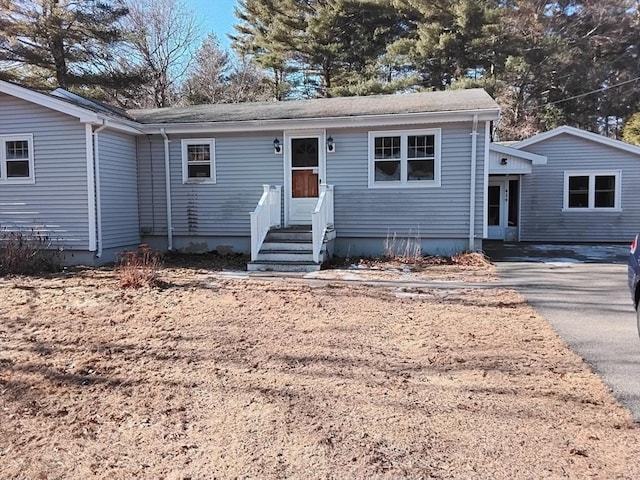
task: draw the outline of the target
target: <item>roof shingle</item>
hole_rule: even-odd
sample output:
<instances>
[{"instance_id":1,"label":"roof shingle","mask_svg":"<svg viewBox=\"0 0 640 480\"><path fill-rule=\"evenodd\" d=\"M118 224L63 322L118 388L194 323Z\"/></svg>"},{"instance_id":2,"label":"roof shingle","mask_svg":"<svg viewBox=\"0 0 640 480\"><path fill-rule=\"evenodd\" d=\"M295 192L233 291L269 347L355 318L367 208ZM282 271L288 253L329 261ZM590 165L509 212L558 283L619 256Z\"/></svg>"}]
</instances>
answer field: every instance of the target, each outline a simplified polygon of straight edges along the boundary
<instances>
[{"instance_id":1,"label":"roof shingle","mask_svg":"<svg viewBox=\"0 0 640 480\"><path fill-rule=\"evenodd\" d=\"M499 110L498 104L482 89L457 90L403 94L354 97L345 97L277 102L262 102L230 104L196 105L167 108L131 110L127 112L130 118L144 124L164 124L232 122L263 120L276 120L342 117L420 113L451 112L482 110Z\"/></svg>"}]
</instances>

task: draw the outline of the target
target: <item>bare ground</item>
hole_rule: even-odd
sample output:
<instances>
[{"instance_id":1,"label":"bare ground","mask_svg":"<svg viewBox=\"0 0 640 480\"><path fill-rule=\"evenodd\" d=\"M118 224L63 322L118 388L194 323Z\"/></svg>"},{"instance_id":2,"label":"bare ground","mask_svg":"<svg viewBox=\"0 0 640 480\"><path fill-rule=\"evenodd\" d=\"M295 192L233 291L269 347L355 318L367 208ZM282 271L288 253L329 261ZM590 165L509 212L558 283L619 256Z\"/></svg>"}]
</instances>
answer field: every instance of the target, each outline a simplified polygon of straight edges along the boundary
<instances>
[{"instance_id":1,"label":"bare ground","mask_svg":"<svg viewBox=\"0 0 640 480\"><path fill-rule=\"evenodd\" d=\"M283 280L231 279L206 270L171 268L162 270L163 289L120 290L114 272L99 270L41 278L0 278L0 478L54 479L59 478L339 478L638 478L639 431L629 412L617 404L601 381L558 338L550 327L514 292L498 289L403 289L347 285L336 280L307 284Z\"/></svg>"}]
</instances>

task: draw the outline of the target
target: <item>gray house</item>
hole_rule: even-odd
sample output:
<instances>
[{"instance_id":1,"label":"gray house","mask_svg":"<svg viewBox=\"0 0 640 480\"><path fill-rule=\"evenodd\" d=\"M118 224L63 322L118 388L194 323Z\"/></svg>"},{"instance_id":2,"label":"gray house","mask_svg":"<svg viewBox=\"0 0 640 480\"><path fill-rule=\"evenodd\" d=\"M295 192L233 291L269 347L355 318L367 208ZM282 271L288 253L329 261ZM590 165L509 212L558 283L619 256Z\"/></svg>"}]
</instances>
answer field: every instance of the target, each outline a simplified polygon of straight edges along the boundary
<instances>
[{"instance_id":1,"label":"gray house","mask_svg":"<svg viewBox=\"0 0 640 480\"><path fill-rule=\"evenodd\" d=\"M640 148L623 142L571 127L563 126L511 145L490 144L490 173L487 195L488 221L487 238L526 241L562 242L628 242L634 237L640 224Z\"/></svg>"},{"instance_id":2,"label":"gray house","mask_svg":"<svg viewBox=\"0 0 640 480\"><path fill-rule=\"evenodd\" d=\"M68 263L100 264L114 260L116 253L145 242L163 250L241 252L252 253L251 269L316 269L331 251L341 255L381 254L393 237L419 243L423 253L442 254L482 249L482 239L573 242L625 242L635 234L639 217L640 148L566 126L514 144L490 143L491 122L498 120L499 106L482 90L471 90L233 105L208 105L127 112L60 90L45 94L0 80L0 229L45 234L65 252Z\"/></svg>"},{"instance_id":3,"label":"gray house","mask_svg":"<svg viewBox=\"0 0 640 480\"><path fill-rule=\"evenodd\" d=\"M112 261L117 252L144 242L167 250L252 252L253 268L317 268L330 248L340 255L381 254L387 237L410 237L421 244L424 253L442 254L479 249L487 231L487 192L490 124L498 118L498 105L482 90L473 90L235 105L198 106L123 112L59 89L47 95L5 82L0 82L0 227L4 229L33 229L47 234L64 248L69 262L94 264Z\"/></svg>"},{"instance_id":4,"label":"gray house","mask_svg":"<svg viewBox=\"0 0 640 480\"><path fill-rule=\"evenodd\" d=\"M49 237L55 247L64 248L68 263L94 264L114 259L115 252L134 247L140 242L137 181L137 161L136 156L139 131L134 124L115 111L94 103L88 107L61 97L59 93L46 95L9 83L0 81L0 232L12 231L35 232Z\"/></svg>"}]
</instances>

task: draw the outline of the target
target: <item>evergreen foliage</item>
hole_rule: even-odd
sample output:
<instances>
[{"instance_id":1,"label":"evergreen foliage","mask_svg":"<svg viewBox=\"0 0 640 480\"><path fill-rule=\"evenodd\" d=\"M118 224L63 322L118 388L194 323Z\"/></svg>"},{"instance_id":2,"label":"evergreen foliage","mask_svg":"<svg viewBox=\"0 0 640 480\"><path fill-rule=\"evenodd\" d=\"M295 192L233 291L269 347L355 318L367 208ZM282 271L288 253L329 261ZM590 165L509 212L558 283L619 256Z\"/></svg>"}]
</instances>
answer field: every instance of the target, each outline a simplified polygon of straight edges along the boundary
<instances>
[{"instance_id":1,"label":"evergreen foliage","mask_svg":"<svg viewBox=\"0 0 640 480\"><path fill-rule=\"evenodd\" d=\"M129 107L168 106L180 103L221 102L358 95L479 87L485 88L503 108L497 134L501 140L520 139L564 123L619 138L623 123L640 110L640 8L637 0L353 0L238 0L235 12L238 19L232 39L235 55L222 50L214 34L205 39L198 50L198 42L203 36L191 12L178 0L0 0L0 77L39 88L66 87Z\"/></svg>"},{"instance_id":2,"label":"evergreen foliage","mask_svg":"<svg viewBox=\"0 0 640 480\"><path fill-rule=\"evenodd\" d=\"M640 17L637 0L566 0L551 2L536 0L301 0L239 0L234 49L249 56L269 73L274 96L279 99L308 97L401 92L407 90L485 87L504 108L499 130L502 139L518 139L564 123L618 137L620 124L639 108L640 98Z\"/></svg>"},{"instance_id":3,"label":"evergreen foliage","mask_svg":"<svg viewBox=\"0 0 640 480\"><path fill-rule=\"evenodd\" d=\"M143 79L137 72L125 71L118 68L115 52L124 40L124 33L118 22L129 13L121 0L87 0L83 1L61 0L0 0L0 60L4 67L0 73L1 79L17 81L33 87L46 88L57 86L65 88L99 86L115 87Z\"/></svg>"}]
</instances>

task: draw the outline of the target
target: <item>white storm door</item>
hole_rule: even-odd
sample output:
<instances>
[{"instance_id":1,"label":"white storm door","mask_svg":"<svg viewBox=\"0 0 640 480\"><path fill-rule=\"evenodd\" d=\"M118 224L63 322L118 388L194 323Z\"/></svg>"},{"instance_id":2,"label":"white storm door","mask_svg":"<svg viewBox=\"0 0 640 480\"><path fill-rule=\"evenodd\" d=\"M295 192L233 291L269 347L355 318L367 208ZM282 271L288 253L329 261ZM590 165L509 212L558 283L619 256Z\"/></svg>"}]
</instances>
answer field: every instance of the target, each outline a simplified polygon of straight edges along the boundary
<instances>
[{"instance_id":1,"label":"white storm door","mask_svg":"<svg viewBox=\"0 0 640 480\"><path fill-rule=\"evenodd\" d=\"M323 134L299 136L295 135L288 136L285 154L286 158L286 167L288 171L288 187L287 191L288 201L288 224L297 225L311 225L311 215L316 206L318 199L319 185L323 178L324 164Z\"/></svg>"},{"instance_id":2,"label":"white storm door","mask_svg":"<svg viewBox=\"0 0 640 480\"><path fill-rule=\"evenodd\" d=\"M506 181L501 180L499 181L489 181L487 200L488 204L488 239L505 240L505 230L507 218L507 198Z\"/></svg>"}]
</instances>

